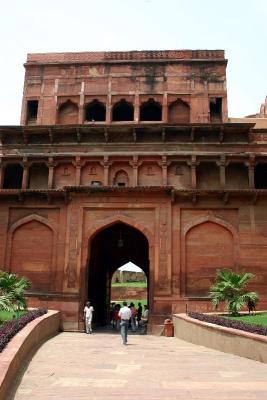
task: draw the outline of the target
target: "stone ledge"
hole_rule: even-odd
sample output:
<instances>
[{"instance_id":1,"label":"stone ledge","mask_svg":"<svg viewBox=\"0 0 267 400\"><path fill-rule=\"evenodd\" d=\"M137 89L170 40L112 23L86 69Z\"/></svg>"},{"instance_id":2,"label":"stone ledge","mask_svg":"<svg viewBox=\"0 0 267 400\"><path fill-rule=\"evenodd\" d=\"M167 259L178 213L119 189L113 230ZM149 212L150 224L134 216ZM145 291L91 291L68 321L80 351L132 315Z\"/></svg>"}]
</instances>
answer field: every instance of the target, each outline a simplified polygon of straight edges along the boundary
<instances>
[{"instance_id":1,"label":"stone ledge","mask_svg":"<svg viewBox=\"0 0 267 400\"><path fill-rule=\"evenodd\" d=\"M174 332L174 336L178 338L195 344L200 345L217 350L262 362L267 364L267 337L260 335L231 328L228 328L213 324L201 321L191 318L185 314L173 314Z\"/></svg>"},{"instance_id":2,"label":"stone ledge","mask_svg":"<svg viewBox=\"0 0 267 400\"><path fill-rule=\"evenodd\" d=\"M21 367L23 361L35 346L37 346L43 341L54 335L59 331L60 321L60 311L53 311L49 310L47 314L37 318L29 323L19 332L14 336L0 355L0 399L6 399L8 392L11 388L16 375Z\"/></svg>"}]
</instances>

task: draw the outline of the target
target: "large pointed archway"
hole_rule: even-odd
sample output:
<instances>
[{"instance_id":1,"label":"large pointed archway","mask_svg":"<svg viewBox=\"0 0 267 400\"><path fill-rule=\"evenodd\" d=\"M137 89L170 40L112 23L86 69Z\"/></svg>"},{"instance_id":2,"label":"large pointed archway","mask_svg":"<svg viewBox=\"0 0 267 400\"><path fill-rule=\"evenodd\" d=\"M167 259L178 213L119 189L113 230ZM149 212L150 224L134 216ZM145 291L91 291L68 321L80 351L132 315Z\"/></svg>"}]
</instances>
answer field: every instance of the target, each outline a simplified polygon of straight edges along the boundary
<instances>
[{"instance_id":1,"label":"large pointed archway","mask_svg":"<svg viewBox=\"0 0 267 400\"><path fill-rule=\"evenodd\" d=\"M88 290L87 297L91 302L95 309L95 322L100 325L106 324L108 320L110 300L111 279L114 272L122 265L130 261L139 266L145 273L147 277L149 286L149 245L146 236L139 230L122 222L118 222L108 227L104 228L95 235L91 240L89 244L90 248L89 250L90 257L88 261Z\"/></svg>"}]
</instances>

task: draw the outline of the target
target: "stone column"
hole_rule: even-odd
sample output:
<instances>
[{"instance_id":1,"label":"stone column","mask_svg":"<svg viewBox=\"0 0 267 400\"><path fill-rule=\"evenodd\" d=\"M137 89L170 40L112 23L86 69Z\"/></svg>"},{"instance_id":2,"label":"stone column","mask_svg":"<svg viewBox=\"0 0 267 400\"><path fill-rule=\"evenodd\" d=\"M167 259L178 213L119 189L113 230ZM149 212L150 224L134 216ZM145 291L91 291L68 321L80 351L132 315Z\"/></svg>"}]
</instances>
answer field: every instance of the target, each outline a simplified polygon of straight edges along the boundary
<instances>
[{"instance_id":1,"label":"stone column","mask_svg":"<svg viewBox=\"0 0 267 400\"><path fill-rule=\"evenodd\" d=\"M196 161L196 156L192 156L191 159L192 160L186 163L191 167L191 186L194 190L197 186L196 171L196 166L200 163Z\"/></svg>"},{"instance_id":2,"label":"stone column","mask_svg":"<svg viewBox=\"0 0 267 400\"><path fill-rule=\"evenodd\" d=\"M108 84L108 91L106 107L106 124L110 124L112 119L112 97L111 93L112 85L111 77L109 77Z\"/></svg>"},{"instance_id":3,"label":"stone column","mask_svg":"<svg viewBox=\"0 0 267 400\"><path fill-rule=\"evenodd\" d=\"M164 92L163 96L162 113L162 122L167 123L168 121L168 96L167 92Z\"/></svg>"},{"instance_id":4,"label":"stone column","mask_svg":"<svg viewBox=\"0 0 267 400\"><path fill-rule=\"evenodd\" d=\"M27 158L23 158L23 170L22 185L22 189L27 189L28 185L29 168L29 166Z\"/></svg>"},{"instance_id":5,"label":"stone column","mask_svg":"<svg viewBox=\"0 0 267 400\"><path fill-rule=\"evenodd\" d=\"M101 162L102 167L103 165L104 171L104 186L108 186L109 184L109 170L110 164L108 156L104 156L103 162Z\"/></svg>"},{"instance_id":6,"label":"stone column","mask_svg":"<svg viewBox=\"0 0 267 400\"><path fill-rule=\"evenodd\" d=\"M81 168L82 166L80 157L76 157L75 164L76 171L75 178L75 182L76 186L80 186L81 178Z\"/></svg>"},{"instance_id":7,"label":"stone column","mask_svg":"<svg viewBox=\"0 0 267 400\"><path fill-rule=\"evenodd\" d=\"M138 186L138 169L139 165L138 160L138 156L133 156L133 161L131 161L128 163L132 166L133 170L133 185L134 187Z\"/></svg>"},{"instance_id":8,"label":"stone column","mask_svg":"<svg viewBox=\"0 0 267 400\"><path fill-rule=\"evenodd\" d=\"M167 186L167 167L168 169L167 162L167 158L166 156L162 156L161 166L162 168L162 182L163 186Z\"/></svg>"},{"instance_id":9,"label":"stone column","mask_svg":"<svg viewBox=\"0 0 267 400\"><path fill-rule=\"evenodd\" d=\"M250 189L254 189L255 187L254 171L255 165L255 157L253 156L251 156L248 163L246 163L248 167L248 171L249 187Z\"/></svg>"},{"instance_id":10,"label":"stone column","mask_svg":"<svg viewBox=\"0 0 267 400\"><path fill-rule=\"evenodd\" d=\"M48 162L47 164L49 169L48 180L48 189L52 189L53 188L54 172L54 166L55 166L54 162L53 157L49 157Z\"/></svg>"},{"instance_id":11,"label":"stone column","mask_svg":"<svg viewBox=\"0 0 267 400\"><path fill-rule=\"evenodd\" d=\"M81 86L80 99L79 105L78 118L78 123L81 124L84 122L84 84L85 86L84 82L81 82Z\"/></svg>"},{"instance_id":12,"label":"stone column","mask_svg":"<svg viewBox=\"0 0 267 400\"><path fill-rule=\"evenodd\" d=\"M134 106L134 122L138 123L139 121L140 108L140 104L139 93L137 92L135 93Z\"/></svg>"}]
</instances>

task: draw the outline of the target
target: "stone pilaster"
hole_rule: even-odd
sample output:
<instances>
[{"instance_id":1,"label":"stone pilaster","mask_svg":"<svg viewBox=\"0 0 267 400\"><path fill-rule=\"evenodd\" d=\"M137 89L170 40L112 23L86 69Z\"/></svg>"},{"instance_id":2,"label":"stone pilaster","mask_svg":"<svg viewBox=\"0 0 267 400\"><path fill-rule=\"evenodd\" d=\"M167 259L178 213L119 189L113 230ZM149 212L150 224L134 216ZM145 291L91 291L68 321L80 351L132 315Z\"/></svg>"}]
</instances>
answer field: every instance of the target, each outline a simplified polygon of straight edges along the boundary
<instances>
[{"instance_id":1,"label":"stone pilaster","mask_svg":"<svg viewBox=\"0 0 267 400\"><path fill-rule=\"evenodd\" d=\"M27 189L28 185L29 173L29 166L28 161L26 157L24 157L23 160L23 170L22 185L22 189Z\"/></svg>"},{"instance_id":2,"label":"stone pilaster","mask_svg":"<svg viewBox=\"0 0 267 400\"><path fill-rule=\"evenodd\" d=\"M48 165L49 172L48 175L48 189L52 189L53 188L54 174L54 168L55 166L53 157L49 157L47 165Z\"/></svg>"}]
</instances>

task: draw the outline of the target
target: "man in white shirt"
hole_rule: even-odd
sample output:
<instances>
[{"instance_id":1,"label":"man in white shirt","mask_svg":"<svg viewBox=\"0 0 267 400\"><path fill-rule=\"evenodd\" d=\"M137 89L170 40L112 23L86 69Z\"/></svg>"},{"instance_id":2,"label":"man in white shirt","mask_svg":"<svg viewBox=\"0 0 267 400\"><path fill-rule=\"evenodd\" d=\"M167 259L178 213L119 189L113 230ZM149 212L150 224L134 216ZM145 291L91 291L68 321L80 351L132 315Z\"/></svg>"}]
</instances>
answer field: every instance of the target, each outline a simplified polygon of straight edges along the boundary
<instances>
[{"instance_id":1,"label":"man in white shirt","mask_svg":"<svg viewBox=\"0 0 267 400\"><path fill-rule=\"evenodd\" d=\"M91 305L89 301L88 301L85 306L84 311L85 324L86 332L87 334L92 333L92 328L91 323L92 325L92 320L94 309Z\"/></svg>"},{"instance_id":2,"label":"man in white shirt","mask_svg":"<svg viewBox=\"0 0 267 400\"><path fill-rule=\"evenodd\" d=\"M125 300L123 303L123 307L121 308L119 312L119 316L121 320L120 324L121 330L121 334L124 346L125 345L127 344L127 335L129 323L129 321L131 317L131 310L127 307L127 303Z\"/></svg>"}]
</instances>

